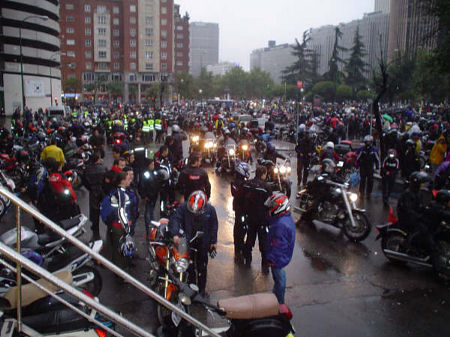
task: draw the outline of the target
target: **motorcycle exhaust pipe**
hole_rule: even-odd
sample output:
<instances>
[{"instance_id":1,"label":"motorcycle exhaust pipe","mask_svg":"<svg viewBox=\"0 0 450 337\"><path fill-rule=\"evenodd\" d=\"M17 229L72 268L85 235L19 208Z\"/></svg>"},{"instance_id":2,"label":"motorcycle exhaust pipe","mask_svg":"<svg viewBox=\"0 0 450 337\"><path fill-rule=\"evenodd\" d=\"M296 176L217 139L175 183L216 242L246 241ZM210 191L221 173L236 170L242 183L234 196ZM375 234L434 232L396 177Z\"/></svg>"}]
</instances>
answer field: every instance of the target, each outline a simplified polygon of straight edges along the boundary
<instances>
[{"instance_id":1,"label":"motorcycle exhaust pipe","mask_svg":"<svg viewBox=\"0 0 450 337\"><path fill-rule=\"evenodd\" d=\"M429 258L430 257L423 258L411 256L410 255L386 249L385 248L384 253L388 256L394 258L401 261L410 262L427 267L432 267L432 264L428 262Z\"/></svg>"}]
</instances>

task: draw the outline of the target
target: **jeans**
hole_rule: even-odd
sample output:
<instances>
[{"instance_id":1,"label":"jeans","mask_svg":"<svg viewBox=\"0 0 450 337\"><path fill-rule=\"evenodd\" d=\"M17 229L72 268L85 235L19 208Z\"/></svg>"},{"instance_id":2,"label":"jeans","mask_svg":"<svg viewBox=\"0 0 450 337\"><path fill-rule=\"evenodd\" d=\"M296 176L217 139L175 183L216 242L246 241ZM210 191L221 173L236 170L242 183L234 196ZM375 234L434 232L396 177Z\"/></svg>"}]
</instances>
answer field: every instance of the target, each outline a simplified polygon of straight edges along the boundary
<instances>
[{"instance_id":1,"label":"jeans","mask_svg":"<svg viewBox=\"0 0 450 337\"><path fill-rule=\"evenodd\" d=\"M373 182L374 176L373 178L374 171L372 170L360 170L360 174L361 178L359 189L361 195L363 195L365 191L366 195L370 195L372 192L373 186Z\"/></svg>"},{"instance_id":2,"label":"jeans","mask_svg":"<svg viewBox=\"0 0 450 337\"><path fill-rule=\"evenodd\" d=\"M286 273L284 269L285 268L279 268L271 267L272 273L272 275L274 282L273 292L277 298L279 304L284 304L285 291L286 285Z\"/></svg>"}]
</instances>

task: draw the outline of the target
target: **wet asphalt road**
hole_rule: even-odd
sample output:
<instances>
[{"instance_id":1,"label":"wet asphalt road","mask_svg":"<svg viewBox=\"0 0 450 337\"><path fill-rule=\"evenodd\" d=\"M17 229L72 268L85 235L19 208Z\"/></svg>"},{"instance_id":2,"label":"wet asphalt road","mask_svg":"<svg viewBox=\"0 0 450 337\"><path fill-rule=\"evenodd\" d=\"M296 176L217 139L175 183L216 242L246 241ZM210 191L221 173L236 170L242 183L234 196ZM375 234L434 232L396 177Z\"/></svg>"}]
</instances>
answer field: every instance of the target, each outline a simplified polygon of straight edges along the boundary
<instances>
[{"instance_id":1,"label":"wet asphalt road","mask_svg":"<svg viewBox=\"0 0 450 337\"><path fill-rule=\"evenodd\" d=\"M287 268L287 284L286 301L294 315L293 322L297 336L327 337L332 336L382 336L390 337L417 336L450 336L450 297L449 286L435 279L429 270L410 266L400 267L388 263L381 251L379 241L375 241L376 233L374 229L366 240L360 244L351 243L335 229L325 225L318 224L314 227L297 227L297 240L293 259ZM234 265L232 231L234 219L230 189L231 177L217 176L210 167L206 167L212 186L211 202L216 208L219 219L218 256L209 262L207 290L211 296L211 301L227 297L270 291L273 285L271 275L262 274L257 244L253 252L253 264L250 270ZM157 318L154 302L130 285L117 283L110 272L100 267L103 278L103 289L99 297L102 303L122 313L125 317L151 331L155 330ZM129 272L145 284L149 267L145 260L146 254L143 219L142 215L138 223L136 237L138 248L136 266ZM371 201L364 201L359 205L366 209L373 225L387 221L387 210L382 207L379 184L377 181ZM88 215L87 191L83 188L77 192L83 212ZM207 320L208 324L221 326L226 323L199 310L199 318ZM9 228L14 224L13 211L2 220L2 229ZM294 173L292 197L296 194L296 178ZM288 149L291 145L278 143L279 148ZM109 249L105 245L104 254L109 258ZM292 159L293 173L296 163L293 155ZM102 238L106 238L102 224ZM26 216L24 223L31 222ZM296 200L292 198L291 203L296 204ZM111 162L108 156L106 163ZM126 335L130 334L121 330Z\"/></svg>"}]
</instances>

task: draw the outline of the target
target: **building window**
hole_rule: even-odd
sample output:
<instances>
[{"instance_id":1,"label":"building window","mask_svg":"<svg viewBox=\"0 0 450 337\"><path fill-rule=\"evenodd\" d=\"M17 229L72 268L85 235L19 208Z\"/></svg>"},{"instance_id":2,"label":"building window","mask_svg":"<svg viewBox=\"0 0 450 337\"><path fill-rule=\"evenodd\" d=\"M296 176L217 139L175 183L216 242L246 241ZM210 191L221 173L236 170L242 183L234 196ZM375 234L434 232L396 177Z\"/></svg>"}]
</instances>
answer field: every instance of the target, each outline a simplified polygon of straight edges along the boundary
<instances>
[{"instance_id":1,"label":"building window","mask_svg":"<svg viewBox=\"0 0 450 337\"><path fill-rule=\"evenodd\" d=\"M118 40L114 40L113 43L114 48L118 48L120 44L120 41Z\"/></svg>"},{"instance_id":2,"label":"building window","mask_svg":"<svg viewBox=\"0 0 450 337\"><path fill-rule=\"evenodd\" d=\"M131 37L135 37L136 35L136 29L132 28L130 30L130 35Z\"/></svg>"},{"instance_id":3,"label":"building window","mask_svg":"<svg viewBox=\"0 0 450 337\"><path fill-rule=\"evenodd\" d=\"M161 41L161 48L167 48L167 41Z\"/></svg>"},{"instance_id":4,"label":"building window","mask_svg":"<svg viewBox=\"0 0 450 337\"><path fill-rule=\"evenodd\" d=\"M166 52L162 52L161 55L161 59L163 60L167 60L167 53Z\"/></svg>"},{"instance_id":5,"label":"building window","mask_svg":"<svg viewBox=\"0 0 450 337\"><path fill-rule=\"evenodd\" d=\"M106 58L107 56L107 52L105 51L99 51L98 53L98 57L101 58Z\"/></svg>"},{"instance_id":6,"label":"building window","mask_svg":"<svg viewBox=\"0 0 450 337\"><path fill-rule=\"evenodd\" d=\"M107 63L103 62L99 62L97 68L101 70L103 70L107 69ZM105 90L100 90L103 91Z\"/></svg>"},{"instance_id":7,"label":"building window","mask_svg":"<svg viewBox=\"0 0 450 337\"><path fill-rule=\"evenodd\" d=\"M162 63L161 66L161 70L163 71L167 71L167 64L166 63Z\"/></svg>"},{"instance_id":8,"label":"building window","mask_svg":"<svg viewBox=\"0 0 450 337\"><path fill-rule=\"evenodd\" d=\"M75 17L73 16L67 16L66 18L66 22L75 22Z\"/></svg>"},{"instance_id":9,"label":"building window","mask_svg":"<svg viewBox=\"0 0 450 337\"><path fill-rule=\"evenodd\" d=\"M83 79L84 81L89 82L93 81L95 77L94 78L94 73L83 73Z\"/></svg>"},{"instance_id":10,"label":"building window","mask_svg":"<svg viewBox=\"0 0 450 337\"><path fill-rule=\"evenodd\" d=\"M85 58L89 59L92 58L92 52L90 50L86 50L88 51L85 51Z\"/></svg>"},{"instance_id":11,"label":"building window","mask_svg":"<svg viewBox=\"0 0 450 337\"><path fill-rule=\"evenodd\" d=\"M114 52L113 54L113 58L116 59L120 58L119 57L119 52Z\"/></svg>"},{"instance_id":12,"label":"building window","mask_svg":"<svg viewBox=\"0 0 450 337\"><path fill-rule=\"evenodd\" d=\"M73 57L74 59L75 55L75 51L67 51L66 55L69 57Z\"/></svg>"},{"instance_id":13,"label":"building window","mask_svg":"<svg viewBox=\"0 0 450 337\"><path fill-rule=\"evenodd\" d=\"M183 26L178 26L175 28L179 31L183 31Z\"/></svg>"},{"instance_id":14,"label":"building window","mask_svg":"<svg viewBox=\"0 0 450 337\"><path fill-rule=\"evenodd\" d=\"M68 45L75 45L75 40L71 39L69 40L67 40L66 43Z\"/></svg>"},{"instance_id":15,"label":"building window","mask_svg":"<svg viewBox=\"0 0 450 337\"><path fill-rule=\"evenodd\" d=\"M181 52L177 52L177 57L183 57L183 53Z\"/></svg>"},{"instance_id":16,"label":"building window","mask_svg":"<svg viewBox=\"0 0 450 337\"><path fill-rule=\"evenodd\" d=\"M115 25L119 25L119 19L118 18L114 18L113 20L113 24Z\"/></svg>"},{"instance_id":17,"label":"building window","mask_svg":"<svg viewBox=\"0 0 450 337\"><path fill-rule=\"evenodd\" d=\"M84 6L84 10L86 13L90 13L91 12L91 8L90 4L85 4Z\"/></svg>"},{"instance_id":18,"label":"building window","mask_svg":"<svg viewBox=\"0 0 450 337\"><path fill-rule=\"evenodd\" d=\"M167 0L163 0L160 2L165 3L167 2Z\"/></svg>"},{"instance_id":19,"label":"building window","mask_svg":"<svg viewBox=\"0 0 450 337\"><path fill-rule=\"evenodd\" d=\"M113 14L119 14L119 7L115 6L113 8Z\"/></svg>"},{"instance_id":20,"label":"building window","mask_svg":"<svg viewBox=\"0 0 450 337\"><path fill-rule=\"evenodd\" d=\"M85 34L86 36L90 36L91 34L91 28L85 28Z\"/></svg>"},{"instance_id":21,"label":"building window","mask_svg":"<svg viewBox=\"0 0 450 337\"><path fill-rule=\"evenodd\" d=\"M98 14L102 14L106 13L106 6L100 5L98 5L97 8L97 12Z\"/></svg>"},{"instance_id":22,"label":"building window","mask_svg":"<svg viewBox=\"0 0 450 337\"><path fill-rule=\"evenodd\" d=\"M154 24L153 23L153 18L148 16L146 16L145 19L145 24L150 25Z\"/></svg>"},{"instance_id":23,"label":"building window","mask_svg":"<svg viewBox=\"0 0 450 337\"><path fill-rule=\"evenodd\" d=\"M131 70L135 70L136 68L136 64L135 62L131 62L130 64L130 68ZM132 79L131 75L132 76L131 74L130 76L130 81L136 80L136 75L133 76L135 77L133 77L134 79Z\"/></svg>"},{"instance_id":24,"label":"building window","mask_svg":"<svg viewBox=\"0 0 450 337\"><path fill-rule=\"evenodd\" d=\"M167 26L167 19L163 19L165 18L161 19L161 25L165 26L166 24Z\"/></svg>"},{"instance_id":25,"label":"building window","mask_svg":"<svg viewBox=\"0 0 450 337\"><path fill-rule=\"evenodd\" d=\"M182 34L177 34L177 39L183 39L184 37L184 35Z\"/></svg>"},{"instance_id":26,"label":"building window","mask_svg":"<svg viewBox=\"0 0 450 337\"><path fill-rule=\"evenodd\" d=\"M72 4L66 4L65 6L66 10L73 10L74 9L74 5Z\"/></svg>"},{"instance_id":27,"label":"building window","mask_svg":"<svg viewBox=\"0 0 450 337\"><path fill-rule=\"evenodd\" d=\"M106 16L98 16L98 24L106 24Z\"/></svg>"},{"instance_id":28,"label":"building window","mask_svg":"<svg viewBox=\"0 0 450 337\"><path fill-rule=\"evenodd\" d=\"M143 80L146 81L152 81L155 79L154 78L153 75L147 75L143 75ZM153 63L145 63L145 69L148 70L153 70ZM153 79L146 79L146 77L144 76L152 76L153 78Z\"/></svg>"},{"instance_id":29,"label":"building window","mask_svg":"<svg viewBox=\"0 0 450 337\"><path fill-rule=\"evenodd\" d=\"M116 74L118 73L114 74L114 72L111 76L113 82L114 81L118 82L122 80L122 75L120 73ZM120 66L119 67L120 69Z\"/></svg>"},{"instance_id":30,"label":"building window","mask_svg":"<svg viewBox=\"0 0 450 337\"><path fill-rule=\"evenodd\" d=\"M178 66L183 66L183 62L181 61L177 61L176 64Z\"/></svg>"},{"instance_id":31,"label":"building window","mask_svg":"<svg viewBox=\"0 0 450 337\"><path fill-rule=\"evenodd\" d=\"M135 47L136 45L136 40L132 39L131 41L130 39L130 45L131 47Z\"/></svg>"},{"instance_id":32,"label":"building window","mask_svg":"<svg viewBox=\"0 0 450 337\"><path fill-rule=\"evenodd\" d=\"M153 57L153 52L151 51L146 51L145 54L145 58L148 59L152 59Z\"/></svg>"},{"instance_id":33,"label":"building window","mask_svg":"<svg viewBox=\"0 0 450 337\"><path fill-rule=\"evenodd\" d=\"M85 17L85 24L91 24L91 17Z\"/></svg>"},{"instance_id":34,"label":"building window","mask_svg":"<svg viewBox=\"0 0 450 337\"><path fill-rule=\"evenodd\" d=\"M136 51L130 51L130 58L131 58L135 59L136 57Z\"/></svg>"},{"instance_id":35,"label":"building window","mask_svg":"<svg viewBox=\"0 0 450 337\"><path fill-rule=\"evenodd\" d=\"M130 16L130 24L136 24L136 17L132 16L131 18Z\"/></svg>"},{"instance_id":36,"label":"building window","mask_svg":"<svg viewBox=\"0 0 450 337\"><path fill-rule=\"evenodd\" d=\"M136 11L136 6L134 5L130 5L130 11L131 13L135 13Z\"/></svg>"},{"instance_id":37,"label":"building window","mask_svg":"<svg viewBox=\"0 0 450 337\"><path fill-rule=\"evenodd\" d=\"M167 36L167 30L161 30L161 37L166 38Z\"/></svg>"},{"instance_id":38,"label":"building window","mask_svg":"<svg viewBox=\"0 0 450 337\"><path fill-rule=\"evenodd\" d=\"M161 7L161 14L167 14L167 7Z\"/></svg>"},{"instance_id":39,"label":"building window","mask_svg":"<svg viewBox=\"0 0 450 337\"><path fill-rule=\"evenodd\" d=\"M98 39L98 46L101 47L106 47L107 43L108 42L104 39L100 39L99 41Z\"/></svg>"},{"instance_id":40,"label":"building window","mask_svg":"<svg viewBox=\"0 0 450 337\"><path fill-rule=\"evenodd\" d=\"M145 42L145 46L148 47L152 47L153 43L153 40L149 39L146 39Z\"/></svg>"},{"instance_id":41,"label":"building window","mask_svg":"<svg viewBox=\"0 0 450 337\"><path fill-rule=\"evenodd\" d=\"M113 36L117 37L120 36L120 31L118 29L114 29L113 32Z\"/></svg>"},{"instance_id":42,"label":"building window","mask_svg":"<svg viewBox=\"0 0 450 337\"><path fill-rule=\"evenodd\" d=\"M183 48L183 43L177 43L176 46L178 48Z\"/></svg>"},{"instance_id":43,"label":"building window","mask_svg":"<svg viewBox=\"0 0 450 337\"><path fill-rule=\"evenodd\" d=\"M114 68L115 70L119 70L120 68L120 63L114 63Z\"/></svg>"},{"instance_id":44,"label":"building window","mask_svg":"<svg viewBox=\"0 0 450 337\"><path fill-rule=\"evenodd\" d=\"M66 33L71 34L73 34L75 30L73 29L75 28L67 27L66 29Z\"/></svg>"},{"instance_id":45,"label":"building window","mask_svg":"<svg viewBox=\"0 0 450 337\"><path fill-rule=\"evenodd\" d=\"M152 36L153 34L153 28L145 28L145 35L148 36Z\"/></svg>"},{"instance_id":46,"label":"building window","mask_svg":"<svg viewBox=\"0 0 450 337\"><path fill-rule=\"evenodd\" d=\"M98 28L98 35L103 36L107 35L106 34L106 28Z\"/></svg>"},{"instance_id":47,"label":"building window","mask_svg":"<svg viewBox=\"0 0 450 337\"><path fill-rule=\"evenodd\" d=\"M91 40L85 40L85 46L87 47L91 47Z\"/></svg>"},{"instance_id":48,"label":"building window","mask_svg":"<svg viewBox=\"0 0 450 337\"><path fill-rule=\"evenodd\" d=\"M75 74L69 74L67 78L70 79L74 79L76 77Z\"/></svg>"},{"instance_id":49,"label":"building window","mask_svg":"<svg viewBox=\"0 0 450 337\"><path fill-rule=\"evenodd\" d=\"M129 74L129 81L132 82L136 81L137 79L137 75L135 74ZM132 67L131 63L130 65L130 69ZM133 63L134 64L134 68L137 66Z\"/></svg>"},{"instance_id":50,"label":"building window","mask_svg":"<svg viewBox=\"0 0 450 337\"><path fill-rule=\"evenodd\" d=\"M85 68L89 70L93 69L92 68L92 63L90 62L86 62L85 64Z\"/></svg>"}]
</instances>

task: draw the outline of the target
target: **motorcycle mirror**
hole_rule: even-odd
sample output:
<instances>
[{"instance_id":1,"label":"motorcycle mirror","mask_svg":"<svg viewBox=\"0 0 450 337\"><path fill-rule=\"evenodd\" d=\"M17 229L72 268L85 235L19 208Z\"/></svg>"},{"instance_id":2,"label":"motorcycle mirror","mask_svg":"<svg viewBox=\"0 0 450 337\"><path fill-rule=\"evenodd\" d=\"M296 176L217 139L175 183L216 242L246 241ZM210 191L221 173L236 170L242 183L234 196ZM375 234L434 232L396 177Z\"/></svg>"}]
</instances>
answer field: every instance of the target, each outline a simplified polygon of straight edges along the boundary
<instances>
[{"instance_id":1,"label":"motorcycle mirror","mask_svg":"<svg viewBox=\"0 0 450 337\"><path fill-rule=\"evenodd\" d=\"M204 233L203 231L197 231L195 236L190 240L190 244L191 243L197 239L203 237Z\"/></svg>"}]
</instances>

